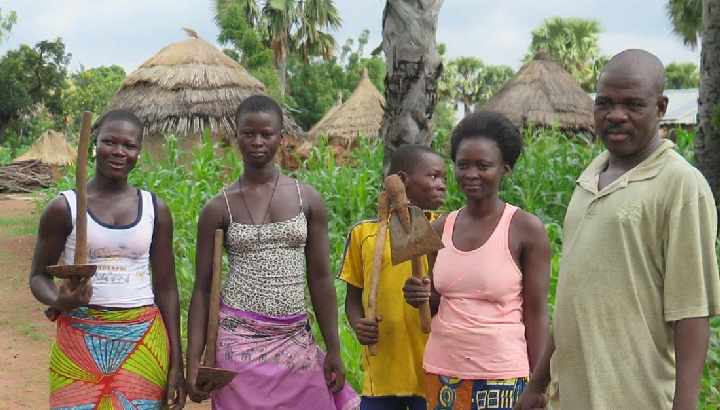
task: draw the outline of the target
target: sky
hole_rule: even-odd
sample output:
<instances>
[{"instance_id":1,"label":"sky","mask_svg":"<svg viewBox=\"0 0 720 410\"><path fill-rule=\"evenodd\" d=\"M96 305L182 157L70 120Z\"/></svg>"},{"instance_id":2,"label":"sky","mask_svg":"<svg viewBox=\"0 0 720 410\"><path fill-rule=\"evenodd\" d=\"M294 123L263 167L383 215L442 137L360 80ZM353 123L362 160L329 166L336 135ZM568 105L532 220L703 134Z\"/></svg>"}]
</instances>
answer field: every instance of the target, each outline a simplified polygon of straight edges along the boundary
<instances>
[{"instance_id":1,"label":"sky","mask_svg":"<svg viewBox=\"0 0 720 410\"><path fill-rule=\"evenodd\" d=\"M664 9L665 0L505 0L445 0L439 16L437 40L447 46L449 57L472 56L480 58L487 64L505 64L518 69L530 43L532 30L540 25L544 19L553 16L591 18L598 20L604 30L599 37L601 52L609 56L627 48L642 48L654 53L666 64L676 61L699 63L699 51L688 48L674 35ZM23 44L34 44L42 40L61 37L72 55L71 70L116 64L131 72L165 45L187 38L181 27L191 27L207 40L216 44L218 30L213 19L213 0L0 0L0 10L16 10L19 19L9 36L0 46L0 55ZM381 20L384 0L335 0L343 21L342 28L334 33L339 46L348 38L356 38L365 29L370 30L369 51L381 43Z\"/></svg>"}]
</instances>

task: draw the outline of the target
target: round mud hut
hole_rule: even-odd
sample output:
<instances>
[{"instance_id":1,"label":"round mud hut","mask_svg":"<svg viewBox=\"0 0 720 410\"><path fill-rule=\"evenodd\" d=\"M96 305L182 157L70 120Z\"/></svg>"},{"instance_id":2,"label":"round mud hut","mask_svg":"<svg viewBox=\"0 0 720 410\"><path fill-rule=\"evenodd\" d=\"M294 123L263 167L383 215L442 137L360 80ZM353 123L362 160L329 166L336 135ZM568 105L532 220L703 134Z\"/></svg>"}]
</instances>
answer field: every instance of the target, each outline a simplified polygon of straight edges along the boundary
<instances>
[{"instance_id":1,"label":"round mud hut","mask_svg":"<svg viewBox=\"0 0 720 410\"><path fill-rule=\"evenodd\" d=\"M564 131L573 134L586 134L593 135L593 101L574 78L558 64L553 61L544 53L539 53L521 68L513 79L507 82L481 109L505 114L518 127L534 126L539 127L558 127Z\"/></svg>"},{"instance_id":2,"label":"round mud hut","mask_svg":"<svg viewBox=\"0 0 720 410\"><path fill-rule=\"evenodd\" d=\"M343 159L356 144L357 137L378 138L383 118L385 101L383 96L370 80L366 68L362 73L361 78L351 96L344 102L338 101L308 133L309 140L313 141L323 136L327 137L329 143L333 148L339 158ZM298 151L302 153L309 143L305 143Z\"/></svg>"},{"instance_id":3,"label":"round mud hut","mask_svg":"<svg viewBox=\"0 0 720 410\"><path fill-rule=\"evenodd\" d=\"M134 113L144 122L146 136L144 146L154 155L164 152L164 135L173 134L178 138L178 146L187 151L200 142L203 133L207 128L216 140L232 141L235 130L234 116L237 107L244 99L252 95L265 93L265 86L245 70L242 66L213 45L202 39L192 30L184 29L191 38L166 46L129 75L111 101L110 109L126 109ZM284 112L284 136L295 139L304 139L304 134L291 117Z\"/></svg>"}]
</instances>

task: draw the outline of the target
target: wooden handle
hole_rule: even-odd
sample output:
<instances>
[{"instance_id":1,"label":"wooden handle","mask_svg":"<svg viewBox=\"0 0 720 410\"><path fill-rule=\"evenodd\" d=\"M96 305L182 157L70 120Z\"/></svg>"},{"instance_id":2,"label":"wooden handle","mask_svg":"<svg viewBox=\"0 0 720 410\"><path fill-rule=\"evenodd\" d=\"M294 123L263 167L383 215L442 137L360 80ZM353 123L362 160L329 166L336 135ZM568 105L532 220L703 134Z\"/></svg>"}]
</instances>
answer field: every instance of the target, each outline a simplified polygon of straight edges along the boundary
<instances>
[{"instance_id":1,"label":"wooden handle","mask_svg":"<svg viewBox=\"0 0 720 410\"><path fill-rule=\"evenodd\" d=\"M406 193L406 189L402 180L399 175L393 174L386 177L384 181L384 187L387 193L389 206L392 212L396 212L402 225L406 232L411 232L411 222L410 213L408 208L409 202Z\"/></svg>"},{"instance_id":2,"label":"wooden handle","mask_svg":"<svg viewBox=\"0 0 720 410\"><path fill-rule=\"evenodd\" d=\"M221 283L223 247L224 233L222 229L216 229L214 237L214 246L212 270L210 298L206 338L206 345L204 357L204 365L208 367L215 367L217 336L218 334L219 320L220 287Z\"/></svg>"},{"instance_id":3,"label":"wooden handle","mask_svg":"<svg viewBox=\"0 0 720 410\"><path fill-rule=\"evenodd\" d=\"M430 305L428 301L418 307L419 311L419 315L421 327L422 331L427 334L431 332L431 314ZM424 278L423 266L421 262L420 256L412 258L412 273L414 277L422 279Z\"/></svg>"},{"instance_id":4,"label":"wooden handle","mask_svg":"<svg viewBox=\"0 0 720 410\"><path fill-rule=\"evenodd\" d=\"M79 265L87 264L88 257L87 236L87 168L89 144L91 129L92 113L88 111L84 111L82 118L82 124L79 138L76 167L76 183L77 205L76 228L76 244L74 258L74 264Z\"/></svg>"},{"instance_id":5,"label":"wooden handle","mask_svg":"<svg viewBox=\"0 0 720 410\"><path fill-rule=\"evenodd\" d=\"M370 291L368 299L368 306L364 316L368 319L376 320L377 316L376 308L377 306L377 296L380 279L380 273L382 266L382 261L385 247L385 243L387 232L387 227L389 215L389 206L386 192L382 191L378 198L378 215L379 221L371 268L370 279ZM368 345L368 349L371 355L377 355L377 349L376 345Z\"/></svg>"}]
</instances>

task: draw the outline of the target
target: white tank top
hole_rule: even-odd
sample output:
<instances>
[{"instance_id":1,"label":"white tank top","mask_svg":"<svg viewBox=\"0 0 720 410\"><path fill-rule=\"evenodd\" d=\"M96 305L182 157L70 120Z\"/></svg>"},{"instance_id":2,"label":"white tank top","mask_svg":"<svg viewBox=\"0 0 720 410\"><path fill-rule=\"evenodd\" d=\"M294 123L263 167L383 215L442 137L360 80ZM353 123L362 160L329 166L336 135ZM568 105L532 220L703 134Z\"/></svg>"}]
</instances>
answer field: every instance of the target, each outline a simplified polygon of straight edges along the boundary
<instances>
[{"instance_id":1,"label":"white tank top","mask_svg":"<svg viewBox=\"0 0 720 410\"><path fill-rule=\"evenodd\" d=\"M139 202L136 221L128 225L115 226L102 223L88 210L87 227L88 263L98 265L98 269L92 280L93 293L90 301L91 305L122 308L130 308L155 304L150 271L150 250L154 228L155 211L154 198L150 192L138 190ZM65 248L61 259L64 264L73 264L76 241L76 232L75 228L77 211L75 191L65 191L61 193L65 198L69 206L73 228L66 240Z\"/></svg>"}]
</instances>

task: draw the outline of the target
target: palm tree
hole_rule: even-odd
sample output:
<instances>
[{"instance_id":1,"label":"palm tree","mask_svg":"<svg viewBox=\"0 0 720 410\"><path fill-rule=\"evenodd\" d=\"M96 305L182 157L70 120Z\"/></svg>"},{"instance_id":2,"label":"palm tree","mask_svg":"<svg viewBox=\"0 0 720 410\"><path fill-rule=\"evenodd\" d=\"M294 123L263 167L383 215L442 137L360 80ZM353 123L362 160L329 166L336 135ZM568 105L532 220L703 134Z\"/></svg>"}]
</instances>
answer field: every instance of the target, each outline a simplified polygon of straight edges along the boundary
<instances>
[{"instance_id":1,"label":"palm tree","mask_svg":"<svg viewBox=\"0 0 720 410\"><path fill-rule=\"evenodd\" d=\"M439 94L453 102L456 107L458 102L463 104L465 115L469 114L477 105L485 102L513 76L513 69L507 66L501 66L486 65L479 59L472 57L461 57L451 61L444 67L439 87Z\"/></svg>"},{"instance_id":2,"label":"palm tree","mask_svg":"<svg viewBox=\"0 0 720 410\"><path fill-rule=\"evenodd\" d=\"M552 17L545 20L541 26L532 31L532 41L525 59L525 63L532 59L536 53L543 51L566 70L573 75L586 91L594 91L595 84L597 61L600 57L598 42L598 36L601 31L601 26L597 21L577 18L570 18Z\"/></svg>"},{"instance_id":3,"label":"palm tree","mask_svg":"<svg viewBox=\"0 0 720 410\"><path fill-rule=\"evenodd\" d=\"M671 20L673 27L673 31L682 38L685 45L695 48L698 42L699 33L702 29L702 0L668 0L666 7L667 13Z\"/></svg>"},{"instance_id":4,"label":"palm tree","mask_svg":"<svg viewBox=\"0 0 720 410\"><path fill-rule=\"evenodd\" d=\"M382 47L386 60L385 98L386 102L384 117L380 132L385 144L384 162L386 167L394 150L400 145L410 143L428 145L432 142L432 120L437 98L437 83L442 70L442 61L437 49L436 36L438 15L444 0L386 0L383 16L383 40Z\"/></svg>"},{"instance_id":5,"label":"palm tree","mask_svg":"<svg viewBox=\"0 0 720 410\"><path fill-rule=\"evenodd\" d=\"M282 95L287 94L287 68L289 55L291 50L297 50L298 55L308 62L311 56L320 56L326 59L331 58L335 45L334 38L328 33L323 30L340 28L341 19L333 0L264 0L261 5L257 0L215 0L216 14L216 20L220 20L228 4L240 3L245 11L244 15L248 23L258 31L266 44L273 52L274 62L280 83L280 90Z\"/></svg>"}]
</instances>

